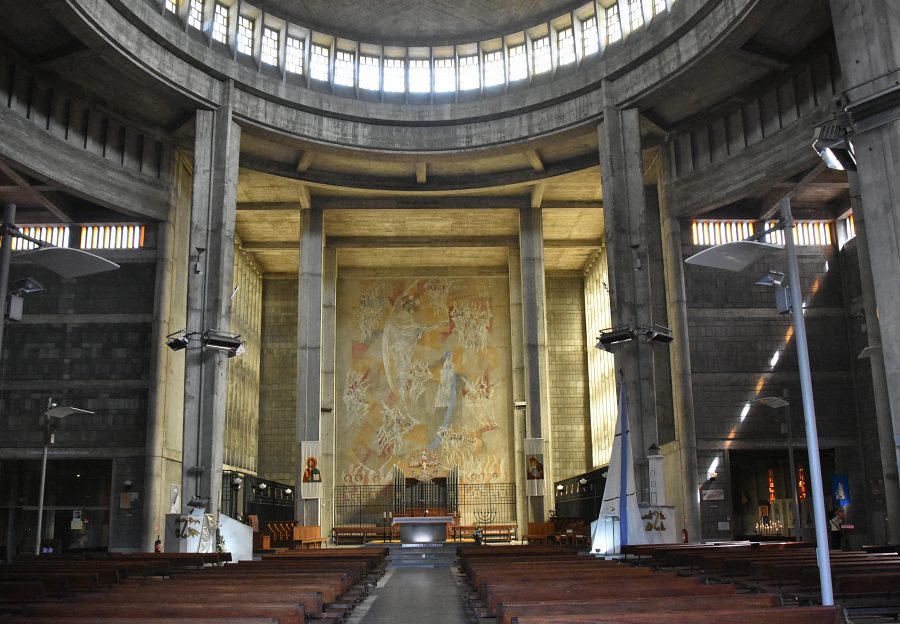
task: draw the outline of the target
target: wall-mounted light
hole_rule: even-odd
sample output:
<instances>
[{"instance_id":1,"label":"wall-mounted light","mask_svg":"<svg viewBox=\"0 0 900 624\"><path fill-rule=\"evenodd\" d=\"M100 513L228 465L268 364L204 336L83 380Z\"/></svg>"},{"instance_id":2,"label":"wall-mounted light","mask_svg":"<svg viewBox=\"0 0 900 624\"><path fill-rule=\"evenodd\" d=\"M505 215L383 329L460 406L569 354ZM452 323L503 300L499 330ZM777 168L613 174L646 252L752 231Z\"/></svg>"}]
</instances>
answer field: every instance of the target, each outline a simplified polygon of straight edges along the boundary
<instances>
[{"instance_id":1,"label":"wall-mounted light","mask_svg":"<svg viewBox=\"0 0 900 624\"><path fill-rule=\"evenodd\" d=\"M239 356L246 351L246 344L240 339L240 335L218 330L207 330L203 332L188 332L184 330L180 330L166 336L166 344L172 351L179 351L189 347L194 337L199 335L202 347L224 351L228 358Z\"/></svg>"},{"instance_id":2,"label":"wall-mounted light","mask_svg":"<svg viewBox=\"0 0 900 624\"><path fill-rule=\"evenodd\" d=\"M835 123L830 123L815 128L813 147L830 169L856 171L857 167L853 146L844 128Z\"/></svg>"},{"instance_id":3,"label":"wall-mounted light","mask_svg":"<svg viewBox=\"0 0 900 624\"><path fill-rule=\"evenodd\" d=\"M190 343L192 337L196 333L186 333L185 330L181 330L170 334L166 337L166 343L167 347L174 351L184 350Z\"/></svg>"},{"instance_id":4,"label":"wall-mounted light","mask_svg":"<svg viewBox=\"0 0 900 624\"><path fill-rule=\"evenodd\" d=\"M193 508L206 508L208 503L209 498L195 495L188 501L187 506Z\"/></svg>"},{"instance_id":5,"label":"wall-mounted light","mask_svg":"<svg viewBox=\"0 0 900 624\"><path fill-rule=\"evenodd\" d=\"M240 335L225 332L221 330L208 330L202 334L201 341L204 347L224 351L229 358L235 357L242 354L247 350L244 342L240 340Z\"/></svg>"},{"instance_id":6,"label":"wall-mounted light","mask_svg":"<svg viewBox=\"0 0 900 624\"><path fill-rule=\"evenodd\" d=\"M640 337L646 342L650 343L667 344L672 342L673 338L671 331L668 327L652 324L644 326L625 326L601 331L595 347L609 352L622 345L633 341Z\"/></svg>"},{"instance_id":7,"label":"wall-mounted light","mask_svg":"<svg viewBox=\"0 0 900 624\"><path fill-rule=\"evenodd\" d=\"M285 494L287 495L291 495L293 492L294 491L290 488L286 488L285 490Z\"/></svg>"}]
</instances>

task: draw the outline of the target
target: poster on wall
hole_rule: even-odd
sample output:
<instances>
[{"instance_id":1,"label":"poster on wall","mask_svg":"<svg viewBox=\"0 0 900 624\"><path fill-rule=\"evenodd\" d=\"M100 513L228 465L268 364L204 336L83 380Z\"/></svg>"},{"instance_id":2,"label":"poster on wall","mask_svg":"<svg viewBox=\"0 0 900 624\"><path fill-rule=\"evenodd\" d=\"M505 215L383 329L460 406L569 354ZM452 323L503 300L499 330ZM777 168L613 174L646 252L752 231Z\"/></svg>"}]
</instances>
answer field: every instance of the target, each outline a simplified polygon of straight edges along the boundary
<instances>
[{"instance_id":1,"label":"poster on wall","mask_svg":"<svg viewBox=\"0 0 900 624\"><path fill-rule=\"evenodd\" d=\"M524 442L526 478L526 494L529 496L543 496L545 483L544 472L544 457L543 450L544 446L542 438L526 438Z\"/></svg>"},{"instance_id":2,"label":"poster on wall","mask_svg":"<svg viewBox=\"0 0 900 624\"><path fill-rule=\"evenodd\" d=\"M339 400L335 414L336 437L347 442L339 446L335 468L337 485L384 485L392 482L395 467L407 477L424 481L444 477L456 469L461 483L512 482L512 409L510 391L509 310L508 279L487 277L435 277L431 278L341 278L338 287L337 371Z\"/></svg>"},{"instance_id":3,"label":"poster on wall","mask_svg":"<svg viewBox=\"0 0 900 624\"><path fill-rule=\"evenodd\" d=\"M320 464L320 452L321 446L320 441L302 441L300 455L304 464L304 470L301 476L301 485L300 490L302 499L316 499L321 497L322 468Z\"/></svg>"},{"instance_id":4,"label":"poster on wall","mask_svg":"<svg viewBox=\"0 0 900 624\"><path fill-rule=\"evenodd\" d=\"M846 507L851 503L849 479L848 475L834 475L832 478L832 494L835 507Z\"/></svg>"},{"instance_id":5,"label":"poster on wall","mask_svg":"<svg viewBox=\"0 0 900 624\"><path fill-rule=\"evenodd\" d=\"M170 493L169 500L169 514L177 514L181 512L181 507L180 486L177 484L170 484L169 493Z\"/></svg>"}]
</instances>

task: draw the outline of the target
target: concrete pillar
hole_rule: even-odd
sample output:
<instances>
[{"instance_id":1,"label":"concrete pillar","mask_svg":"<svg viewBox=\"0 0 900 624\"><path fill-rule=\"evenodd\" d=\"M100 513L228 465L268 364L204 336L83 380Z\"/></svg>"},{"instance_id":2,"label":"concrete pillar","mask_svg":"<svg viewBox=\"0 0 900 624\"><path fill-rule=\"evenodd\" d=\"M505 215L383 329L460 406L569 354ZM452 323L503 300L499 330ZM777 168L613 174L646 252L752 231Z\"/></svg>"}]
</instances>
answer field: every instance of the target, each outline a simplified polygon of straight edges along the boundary
<instances>
[{"instance_id":1,"label":"concrete pillar","mask_svg":"<svg viewBox=\"0 0 900 624\"><path fill-rule=\"evenodd\" d=\"M191 263L187 300L187 331L230 330L234 250L234 230L241 128L232 120L232 102L233 86L230 81L224 86L221 107L214 111L199 110L196 117L191 218ZM220 504L226 396L227 358L223 351L196 347L196 342L185 350L185 399L182 499L185 504L193 497L208 499L206 513L218 513Z\"/></svg>"},{"instance_id":2,"label":"concrete pillar","mask_svg":"<svg viewBox=\"0 0 900 624\"><path fill-rule=\"evenodd\" d=\"M608 254L612 326L645 326L653 322L650 289L646 204L638 111L634 109L620 110L612 104L611 86L604 88L604 120L598 129L606 245ZM656 408L653 353L651 346L640 340L634 340L617 348L614 354L619 381L626 383L628 417L635 463L635 484L640 501L647 499L646 448L657 441Z\"/></svg>"},{"instance_id":3,"label":"concrete pillar","mask_svg":"<svg viewBox=\"0 0 900 624\"><path fill-rule=\"evenodd\" d=\"M867 131L854 134L852 138L858 163L858 180L859 194L865 213L865 226L880 332L887 397L890 409L890 432L886 421L879 424L879 435L883 437L884 453L893 455L895 465L885 472L885 492L894 491L894 499L887 511L889 519L900 514L896 494L898 486L898 463L900 459L900 315L896 314L900 305L900 222L897 218L897 207L900 203L900 119L895 119ZM895 87L900 71L900 3L880 0L830 0L836 41L847 98L851 103L875 96L886 89ZM891 521L891 542L900 541L895 521Z\"/></svg>"},{"instance_id":4,"label":"concrete pillar","mask_svg":"<svg viewBox=\"0 0 900 624\"><path fill-rule=\"evenodd\" d=\"M320 441L320 415L323 404L321 390L322 341L323 265L323 253L324 235L322 210L314 207L301 210L301 233L298 299L298 384L296 429L295 496L295 517L303 525L320 525L319 498L303 499L301 495L302 476L305 466L300 447L301 441Z\"/></svg>"},{"instance_id":5,"label":"concrete pillar","mask_svg":"<svg viewBox=\"0 0 900 624\"><path fill-rule=\"evenodd\" d=\"M900 543L900 488L898 482L898 468L894 440L894 429L891 419L891 407L884 361L881 351L874 351L869 358L871 368L874 400L879 438L879 445L885 506L885 543ZM868 345L882 345L883 339L880 327L881 321L878 317L878 310L868 244L869 236L865 209L860 198L860 190L857 172L848 172L851 199L857 238L858 261L865 316Z\"/></svg>"},{"instance_id":6,"label":"concrete pillar","mask_svg":"<svg viewBox=\"0 0 900 624\"><path fill-rule=\"evenodd\" d=\"M545 492L543 497L530 496L531 521L544 521L554 500L551 491L553 483L552 450L550 440L549 369L546 336L546 315L542 211L538 208L522 208L520 212L519 227L522 307L524 356L526 419L526 431L529 438L544 438L544 460Z\"/></svg>"},{"instance_id":7,"label":"concrete pillar","mask_svg":"<svg viewBox=\"0 0 900 624\"><path fill-rule=\"evenodd\" d=\"M508 254L510 323L511 379L513 406L513 437L512 444L514 451L513 465L514 469L514 481L516 485L516 515L518 523L519 535L523 535L527 532L528 512L525 485L526 477L524 455L524 441L526 434L527 405L525 401L525 368L524 355L521 264L519 249L510 249Z\"/></svg>"},{"instance_id":8,"label":"concrete pillar","mask_svg":"<svg viewBox=\"0 0 900 624\"><path fill-rule=\"evenodd\" d=\"M144 500L141 549L145 552L153 552L156 538L163 535L164 513L169 510L163 505L163 498L168 495L164 491L163 464L167 376L167 361L168 349L165 344L165 337L172 331L169 325L172 285L174 224L171 215L175 208L173 201L168 220L159 224L157 240L157 260L154 311L151 338L152 343L151 380L148 397L145 450L145 467L143 489Z\"/></svg>"},{"instance_id":9,"label":"concrete pillar","mask_svg":"<svg viewBox=\"0 0 900 624\"><path fill-rule=\"evenodd\" d=\"M321 410L321 453L322 465L327 468L322 471L322 496L320 506L320 519L321 535L328 536L333 526L334 490L335 484L335 405L336 383L335 369L336 361L336 313L337 269L336 248L326 247L324 255L322 319Z\"/></svg>"},{"instance_id":10,"label":"concrete pillar","mask_svg":"<svg viewBox=\"0 0 900 624\"><path fill-rule=\"evenodd\" d=\"M676 451L668 461L678 461L679 469L675 472L681 476L677 484L666 484L675 494L675 500L669 502L678 508L683 528L687 530L690 539L697 541L701 539L701 529L699 495L699 475L698 471L688 323L680 224L679 220L671 216L671 207L665 192L667 177L671 172L668 151L665 145L660 149L660 162L657 188L661 226L661 236L664 259L666 297L668 322L674 338L670 346L670 355Z\"/></svg>"}]
</instances>

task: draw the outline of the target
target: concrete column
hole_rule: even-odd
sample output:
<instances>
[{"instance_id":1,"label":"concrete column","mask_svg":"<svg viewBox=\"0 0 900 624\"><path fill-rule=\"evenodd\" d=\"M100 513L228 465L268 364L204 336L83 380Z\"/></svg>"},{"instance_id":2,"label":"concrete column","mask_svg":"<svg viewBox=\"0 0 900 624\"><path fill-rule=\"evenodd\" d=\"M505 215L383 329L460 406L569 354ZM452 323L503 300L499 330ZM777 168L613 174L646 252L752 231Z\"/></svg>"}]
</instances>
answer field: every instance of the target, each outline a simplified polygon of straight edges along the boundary
<instances>
[{"instance_id":1,"label":"concrete column","mask_svg":"<svg viewBox=\"0 0 900 624\"><path fill-rule=\"evenodd\" d=\"M638 111L634 109L621 110L614 106L610 86L605 86L604 120L598 129L606 245L608 253L612 326L646 326L653 320L650 286L647 223ZM632 445L636 466L635 482L639 498L643 501L648 494L645 470L647 446L657 441L656 409L653 354L651 346L638 339L617 348L614 355L619 378L627 387L627 405Z\"/></svg>"},{"instance_id":2,"label":"concrete column","mask_svg":"<svg viewBox=\"0 0 900 624\"><path fill-rule=\"evenodd\" d=\"M324 234L322 209L313 208L301 210L301 233L298 301L298 383L296 428L295 497L295 517L303 525L320 525L319 499L301 499L302 476L305 466L300 451L300 441L320 441L320 415L323 404L321 390L322 343L323 253Z\"/></svg>"},{"instance_id":3,"label":"concrete column","mask_svg":"<svg viewBox=\"0 0 900 624\"><path fill-rule=\"evenodd\" d=\"M232 120L233 83L227 82L223 90L222 105L215 111L198 111L196 116L191 219L191 260L187 300L187 331L203 332L211 329L230 331L231 303L234 251L234 230L241 128ZM227 377L227 358L223 351L196 347L196 342L185 350L185 399L182 500L186 504L193 496L208 499L206 513L217 513L220 506Z\"/></svg>"},{"instance_id":4,"label":"concrete column","mask_svg":"<svg viewBox=\"0 0 900 624\"><path fill-rule=\"evenodd\" d=\"M886 420L878 426L884 453L894 457L894 466L885 470L885 492L893 491L894 495L887 512L889 519L900 514L896 494L898 486L898 463L900 459L900 315L896 314L900 305L900 222L897 218L897 207L900 203L900 120L895 120L852 136L858 164L858 184L860 200L865 212L865 228L880 331L886 390L890 411L890 431ZM900 3L880 0L830 0L836 41L847 98L851 103L878 95L881 91L895 86L900 74ZM900 540L896 532L896 521L891 521L891 542Z\"/></svg>"},{"instance_id":5,"label":"concrete column","mask_svg":"<svg viewBox=\"0 0 900 624\"><path fill-rule=\"evenodd\" d=\"M512 446L514 450L513 465L516 488L516 514L520 536L526 533L528 512L525 487L526 478L524 456L524 439L526 435L525 371L524 354L521 265L519 249L510 249L508 254L510 323L511 381L514 410L513 419ZM520 407L516 408L517 403Z\"/></svg>"},{"instance_id":6,"label":"concrete column","mask_svg":"<svg viewBox=\"0 0 900 624\"><path fill-rule=\"evenodd\" d=\"M879 444L885 505L885 543L900 543L900 488L898 482L898 468L894 440L894 429L891 419L891 407L883 354L878 349L868 357L871 368L876 417L879 435ZM858 176L856 172L848 172L851 199L857 238L858 261L866 324L866 333L869 346L882 345L883 341L877 304L868 243L868 225L860 195Z\"/></svg>"},{"instance_id":7,"label":"concrete column","mask_svg":"<svg viewBox=\"0 0 900 624\"><path fill-rule=\"evenodd\" d=\"M170 208L170 219L159 224L157 240L157 259L154 310L151 339L152 343L151 380L148 396L145 450L145 468L143 488L144 507L143 512L141 549L145 552L153 552L156 537L163 534L164 513L169 510L162 504L164 495L163 462L167 376L167 357L169 351L164 342L167 335L172 331L169 326L172 284L174 223L171 214L175 209L174 201Z\"/></svg>"},{"instance_id":8,"label":"concrete column","mask_svg":"<svg viewBox=\"0 0 900 624\"><path fill-rule=\"evenodd\" d=\"M544 521L554 500L552 494L553 478L549 394L549 369L546 336L546 315L542 211L537 208L522 208L520 214L519 227L523 331L526 415L526 429L528 438L544 438L544 460L545 493L543 497L530 497L532 521Z\"/></svg>"},{"instance_id":9,"label":"concrete column","mask_svg":"<svg viewBox=\"0 0 900 624\"><path fill-rule=\"evenodd\" d=\"M336 383L335 371L336 345L336 310L337 270L336 248L327 246L324 252L322 321L321 440L321 460L326 469L322 471L322 496L320 504L320 519L321 535L328 536L333 526L334 493L335 481L335 405Z\"/></svg>"},{"instance_id":10,"label":"concrete column","mask_svg":"<svg viewBox=\"0 0 900 624\"><path fill-rule=\"evenodd\" d=\"M660 150L660 162L657 188L661 226L661 236L664 260L666 297L668 320L674 338L670 346L670 355L676 453L666 459L679 462L679 469L675 472L681 476L677 484L666 484L668 488L676 494L675 500L669 502L678 508L682 524L691 539L698 542L701 538L700 506L698 496L699 476L698 471L688 323L680 222L671 216L671 208L665 190L668 176L671 172L668 151L665 145Z\"/></svg>"}]
</instances>

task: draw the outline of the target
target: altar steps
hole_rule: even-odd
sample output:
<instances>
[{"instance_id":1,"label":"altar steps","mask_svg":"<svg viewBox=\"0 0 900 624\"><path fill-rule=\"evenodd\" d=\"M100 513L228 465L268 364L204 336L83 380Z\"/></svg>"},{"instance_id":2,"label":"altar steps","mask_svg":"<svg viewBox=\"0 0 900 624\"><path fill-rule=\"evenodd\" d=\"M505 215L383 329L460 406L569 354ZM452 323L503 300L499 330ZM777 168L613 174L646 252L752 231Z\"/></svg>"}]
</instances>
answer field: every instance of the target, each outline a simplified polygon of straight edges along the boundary
<instances>
[{"instance_id":1,"label":"altar steps","mask_svg":"<svg viewBox=\"0 0 900 624\"><path fill-rule=\"evenodd\" d=\"M456 555L456 544L422 544L410 545L390 544L389 549L389 567L419 567L428 568L451 567L455 565Z\"/></svg>"}]
</instances>

